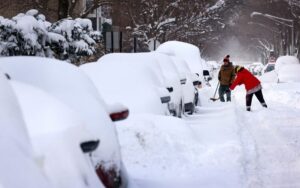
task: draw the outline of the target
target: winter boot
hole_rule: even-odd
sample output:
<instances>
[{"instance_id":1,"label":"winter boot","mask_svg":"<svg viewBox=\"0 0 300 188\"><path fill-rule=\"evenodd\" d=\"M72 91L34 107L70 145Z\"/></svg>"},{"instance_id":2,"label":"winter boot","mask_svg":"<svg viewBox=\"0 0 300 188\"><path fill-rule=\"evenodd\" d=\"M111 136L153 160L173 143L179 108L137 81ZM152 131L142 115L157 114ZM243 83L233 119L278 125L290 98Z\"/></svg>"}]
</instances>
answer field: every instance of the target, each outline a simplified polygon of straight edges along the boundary
<instances>
[{"instance_id":1,"label":"winter boot","mask_svg":"<svg viewBox=\"0 0 300 188\"><path fill-rule=\"evenodd\" d=\"M247 106L246 109L247 111L251 111L251 107L249 106Z\"/></svg>"},{"instance_id":2,"label":"winter boot","mask_svg":"<svg viewBox=\"0 0 300 188\"><path fill-rule=\"evenodd\" d=\"M262 105L263 107L267 108L267 107L266 103L262 103Z\"/></svg>"}]
</instances>

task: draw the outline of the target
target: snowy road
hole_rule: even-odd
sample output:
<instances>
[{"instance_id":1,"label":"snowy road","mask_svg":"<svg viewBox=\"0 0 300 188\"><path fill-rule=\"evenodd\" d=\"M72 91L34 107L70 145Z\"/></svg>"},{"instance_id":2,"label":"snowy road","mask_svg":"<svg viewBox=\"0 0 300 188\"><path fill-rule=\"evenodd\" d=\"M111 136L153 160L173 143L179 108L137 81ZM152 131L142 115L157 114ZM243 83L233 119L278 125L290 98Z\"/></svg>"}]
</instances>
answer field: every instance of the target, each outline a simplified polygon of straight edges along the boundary
<instances>
[{"instance_id":1,"label":"snowy road","mask_svg":"<svg viewBox=\"0 0 300 188\"><path fill-rule=\"evenodd\" d=\"M236 107L236 113L239 120L239 125L241 128L241 136L242 146L244 150L244 154L245 160L243 164L246 176L245 187L284 187L293 188L300 187L300 150L299 152L300 144L300 108L299 104L300 100L300 95L292 95L297 93L298 87L290 87L297 89L293 91L288 91L280 90L281 92L275 90L279 88L266 87L265 92L265 97L268 102L269 108L264 110L256 101L253 112L249 113L245 112L242 108ZM236 100L239 106L244 106L241 102L243 97L241 93L236 94ZM284 101L290 97L291 97L290 101ZM287 96L281 96L277 96L282 94Z\"/></svg>"},{"instance_id":2,"label":"snowy road","mask_svg":"<svg viewBox=\"0 0 300 188\"><path fill-rule=\"evenodd\" d=\"M241 86L234 92L233 101L229 103L212 102L208 100L214 88L203 90L202 96L202 106L197 108L197 114L184 118L185 125L174 119L172 125L165 125L161 118L149 118L148 125L135 123L135 126L119 126L118 128L124 161L129 173L131 180L130 188L179 188L192 187L221 188L258 188L281 187L295 188L300 186L300 88L298 84L293 85L289 84L273 85L264 85L264 95L269 108L265 109L261 107L256 98L253 98L253 112L245 111L244 91ZM139 120L144 123L143 118Z\"/></svg>"}]
</instances>

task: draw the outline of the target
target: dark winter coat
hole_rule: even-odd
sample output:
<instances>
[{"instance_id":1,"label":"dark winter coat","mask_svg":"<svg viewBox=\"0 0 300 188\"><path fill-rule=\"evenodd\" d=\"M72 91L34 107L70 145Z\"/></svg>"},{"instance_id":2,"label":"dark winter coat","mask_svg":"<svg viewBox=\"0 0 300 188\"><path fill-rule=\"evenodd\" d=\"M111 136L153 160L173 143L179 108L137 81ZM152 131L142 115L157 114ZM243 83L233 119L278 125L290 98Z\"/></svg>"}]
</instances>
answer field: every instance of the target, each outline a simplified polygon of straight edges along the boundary
<instances>
[{"instance_id":1,"label":"dark winter coat","mask_svg":"<svg viewBox=\"0 0 300 188\"><path fill-rule=\"evenodd\" d=\"M227 65L222 65L219 72L218 76L219 82L220 80L220 85L226 85L228 86L232 84L235 77L234 67L231 62Z\"/></svg>"},{"instance_id":2,"label":"dark winter coat","mask_svg":"<svg viewBox=\"0 0 300 188\"><path fill-rule=\"evenodd\" d=\"M238 70L237 76L230 88L232 90L238 85L244 84L245 85L245 89L248 91L260 85L260 81L252 74L247 70L248 69L243 68L239 71Z\"/></svg>"}]
</instances>

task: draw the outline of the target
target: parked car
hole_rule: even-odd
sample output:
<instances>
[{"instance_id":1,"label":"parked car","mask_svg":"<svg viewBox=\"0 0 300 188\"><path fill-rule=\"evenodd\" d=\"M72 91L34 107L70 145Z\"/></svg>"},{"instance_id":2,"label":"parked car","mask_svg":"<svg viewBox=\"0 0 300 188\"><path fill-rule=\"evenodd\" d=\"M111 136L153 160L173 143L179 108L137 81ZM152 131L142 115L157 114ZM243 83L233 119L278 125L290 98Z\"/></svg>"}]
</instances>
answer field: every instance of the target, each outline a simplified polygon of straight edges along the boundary
<instances>
[{"instance_id":1,"label":"parked car","mask_svg":"<svg viewBox=\"0 0 300 188\"><path fill-rule=\"evenodd\" d=\"M184 60L185 60L189 67L191 71L195 74L199 76L199 81L202 83L206 83L208 82L209 72L204 60L201 57L200 51L199 48L191 44L183 42L177 41L167 41L159 46L156 50L157 52L164 53L168 55L179 57Z\"/></svg>"},{"instance_id":2,"label":"parked car","mask_svg":"<svg viewBox=\"0 0 300 188\"><path fill-rule=\"evenodd\" d=\"M18 100L11 86L10 82L5 75L3 71L0 71L0 130L1 128L0 135L1 140L0 145L1 152L0 159L0 187L7 188L21 188L25 187L36 188L52 188L51 182L44 176L43 171L39 167L37 162L32 152L33 148L31 144L22 114Z\"/></svg>"},{"instance_id":3,"label":"parked car","mask_svg":"<svg viewBox=\"0 0 300 188\"><path fill-rule=\"evenodd\" d=\"M100 140L89 131L84 123L80 118L80 114L75 113L71 109L56 98L52 96L40 89L31 85L15 81L12 81L12 85L18 99L26 125L30 141L32 143L34 156L46 178L50 181L52 186L56 188L66 188L70 187L77 188L93 188L95 187L104 188L95 171L90 160L87 160L89 154L96 150L99 145Z\"/></svg>"},{"instance_id":4,"label":"parked car","mask_svg":"<svg viewBox=\"0 0 300 188\"><path fill-rule=\"evenodd\" d=\"M212 61L207 61L207 63L210 68L209 69L215 70L219 69L221 65L216 62L218 61L210 60Z\"/></svg>"},{"instance_id":5,"label":"parked car","mask_svg":"<svg viewBox=\"0 0 300 188\"><path fill-rule=\"evenodd\" d=\"M265 65L263 69L263 71L264 73L272 71L275 69L275 63L269 63Z\"/></svg>"},{"instance_id":6,"label":"parked car","mask_svg":"<svg viewBox=\"0 0 300 188\"><path fill-rule=\"evenodd\" d=\"M159 66L165 79L165 84L168 86L171 97L171 101L169 103L169 109L172 115L174 116L181 117L183 111L184 105L184 95L188 96L188 93L184 91L181 84L181 79L182 81L187 78L184 75L180 74L176 66L173 61L168 55L156 52L151 52L149 53L144 53L144 57L151 59L156 59L157 62L153 61L151 62L153 63L157 63ZM188 103L193 101L186 101Z\"/></svg>"},{"instance_id":7,"label":"parked car","mask_svg":"<svg viewBox=\"0 0 300 188\"><path fill-rule=\"evenodd\" d=\"M262 63L260 62L255 62L251 64L248 66L248 69L252 74L260 76L261 74L262 76L262 72L264 67Z\"/></svg>"},{"instance_id":8,"label":"parked car","mask_svg":"<svg viewBox=\"0 0 300 188\"><path fill-rule=\"evenodd\" d=\"M300 69L300 65L299 60L297 57L293 56L282 56L278 58L275 65L275 71L277 74L278 78L278 82L300 82L300 75L299 77Z\"/></svg>"},{"instance_id":9,"label":"parked car","mask_svg":"<svg viewBox=\"0 0 300 188\"><path fill-rule=\"evenodd\" d=\"M180 81L181 83L183 93L183 97L184 111L190 113L188 114L193 114L195 109L196 104L197 106L198 94L198 90L194 87L194 83L196 83L198 79L197 78L190 70L186 62L178 57L174 56L170 56L173 62L177 68L181 76L182 77Z\"/></svg>"},{"instance_id":10,"label":"parked car","mask_svg":"<svg viewBox=\"0 0 300 188\"><path fill-rule=\"evenodd\" d=\"M115 53L102 56L97 62L84 64L79 67L88 75L102 95L104 99L108 103L113 103L120 102L127 106L132 114L140 113L163 114L161 115L169 114L167 106L170 100L170 94L164 84L164 78L157 62L153 63L153 59L149 58L141 53L132 54L132 53Z\"/></svg>"},{"instance_id":11,"label":"parked car","mask_svg":"<svg viewBox=\"0 0 300 188\"><path fill-rule=\"evenodd\" d=\"M101 143L90 156L90 158L98 176L106 188L117 187L126 187L127 183L127 175L125 167L123 165L119 145L114 123L113 123L111 118L117 118L113 120L117 120L126 118L128 114L128 110L123 108L113 108L118 111L109 111L106 105L103 101L94 85L86 75L77 67L66 62L47 58L37 57L8 57L0 59L0 67L12 77L12 79L32 85L45 91L61 101L80 115L88 130L101 141Z\"/></svg>"}]
</instances>

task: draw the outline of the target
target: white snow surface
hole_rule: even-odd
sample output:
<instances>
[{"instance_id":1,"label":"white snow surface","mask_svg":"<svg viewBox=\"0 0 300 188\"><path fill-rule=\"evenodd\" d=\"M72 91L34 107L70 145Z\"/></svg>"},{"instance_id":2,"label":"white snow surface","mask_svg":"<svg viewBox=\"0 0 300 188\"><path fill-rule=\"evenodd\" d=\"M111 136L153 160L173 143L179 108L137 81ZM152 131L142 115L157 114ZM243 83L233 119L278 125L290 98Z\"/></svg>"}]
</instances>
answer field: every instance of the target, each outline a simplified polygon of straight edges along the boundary
<instances>
[{"instance_id":1,"label":"white snow surface","mask_svg":"<svg viewBox=\"0 0 300 188\"><path fill-rule=\"evenodd\" d=\"M275 70L278 75L278 81L281 82L300 82L300 74L299 76L300 70L300 65L299 61L296 57L292 56L282 56L278 58L275 65Z\"/></svg>"},{"instance_id":2,"label":"white snow surface","mask_svg":"<svg viewBox=\"0 0 300 188\"><path fill-rule=\"evenodd\" d=\"M202 106L198 106L196 114L184 117L180 119L159 114L141 113L131 114L128 119L116 123L124 163L129 175L129 188L184 188L188 187L223 188L260 188L279 187L296 188L300 187L300 86L300 81L278 83L278 75L272 73L258 77L262 82L263 92L268 108L263 108L254 95L251 112L245 111L245 91L243 86L238 87L233 91L231 103L212 102L209 98L213 96L218 80L211 80L212 87L199 88L199 96ZM19 140L25 136L17 137L22 133L8 131L6 135L10 135L24 149L24 143ZM3 187L7 186L0 179L0 183ZM5 104L5 97L1 104ZM7 115L12 116L11 112L2 117ZM28 168L31 173L32 168Z\"/></svg>"},{"instance_id":3,"label":"white snow surface","mask_svg":"<svg viewBox=\"0 0 300 188\"><path fill-rule=\"evenodd\" d=\"M85 141L96 140L87 130L85 125L78 114L75 113L69 108L54 97L53 97L42 90L27 84L12 81L13 88L17 95L19 103L21 107L26 125L33 148L34 152L34 157L53 187L60 188L66 188L70 187L79 188L103 187L95 173L94 168L81 151L80 144Z\"/></svg>"},{"instance_id":4,"label":"white snow surface","mask_svg":"<svg viewBox=\"0 0 300 188\"><path fill-rule=\"evenodd\" d=\"M159 89L165 89L163 84L164 80L158 62L153 62L153 59L149 55L145 57L143 53L130 54L124 53L115 53L106 55L99 59L98 62L85 64L79 67L89 76L104 99L108 104L121 103L129 108L130 113L146 113L165 114L166 107L161 104L159 93ZM160 79L157 77L161 75Z\"/></svg>"},{"instance_id":5,"label":"white snow surface","mask_svg":"<svg viewBox=\"0 0 300 188\"><path fill-rule=\"evenodd\" d=\"M193 73L197 73L202 76L203 72L204 69L208 70L204 60L201 57L200 51L198 47L194 45L188 43L177 41L168 41L166 42L161 44L156 50L158 52L166 54L172 56L176 56L186 61L186 62Z\"/></svg>"},{"instance_id":6,"label":"white snow surface","mask_svg":"<svg viewBox=\"0 0 300 188\"><path fill-rule=\"evenodd\" d=\"M21 188L25 187L38 188L42 187L46 188L50 188L50 183L42 173L41 169L38 166L33 156L33 151L26 128L24 120L22 116L21 110L14 92L8 81L1 71L0 78L0 83L1 87L0 94L0 103L1 107L0 120L0 147L1 151L0 162L0 187L7 188Z\"/></svg>"},{"instance_id":7,"label":"white snow surface","mask_svg":"<svg viewBox=\"0 0 300 188\"><path fill-rule=\"evenodd\" d=\"M0 58L0 66L5 71L15 80L35 86L49 93L63 102L78 114L80 114L80 118L84 121L87 129L96 137L101 138L101 144L96 150L93 159L95 164L104 163L103 165L108 168L115 164L116 168L120 167L121 159L118 142L114 125L109 117L107 113L106 105L103 101L92 82L90 80L79 68L69 63L48 58L34 57L26 57L21 56L17 57L8 57Z\"/></svg>"},{"instance_id":8,"label":"white snow surface","mask_svg":"<svg viewBox=\"0 0 300 188\"><path fill-rule=\"evenodd\" d=\"M243 86L234 89L231 103L212 102L208 99L213 96L217 83L216 79L212 81L212 87L207 87L199 90L199 95L202 106L197 108L197 114L186 116L182 119L157 115L142 114L129 117L126 121L116 123L121 146L123 160L130 176L130 188L177 188L194 187L217 188L257 188L284 187L295 188L300 186L300 141L300 82L286 83L277 83L277 77L270 76L268 82L262 80L263 92L268 108L263 108L254 95L252 105L252 111L247 113L245 105L245 91Z\"/></svg>"}]
</instances>

